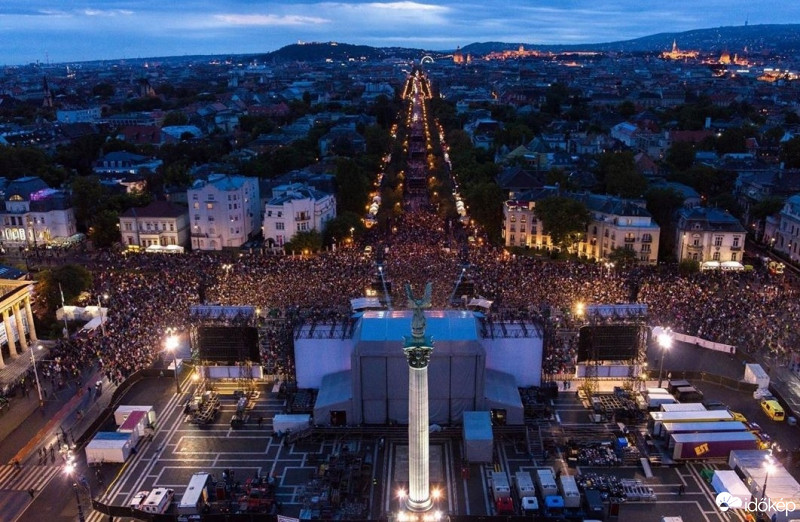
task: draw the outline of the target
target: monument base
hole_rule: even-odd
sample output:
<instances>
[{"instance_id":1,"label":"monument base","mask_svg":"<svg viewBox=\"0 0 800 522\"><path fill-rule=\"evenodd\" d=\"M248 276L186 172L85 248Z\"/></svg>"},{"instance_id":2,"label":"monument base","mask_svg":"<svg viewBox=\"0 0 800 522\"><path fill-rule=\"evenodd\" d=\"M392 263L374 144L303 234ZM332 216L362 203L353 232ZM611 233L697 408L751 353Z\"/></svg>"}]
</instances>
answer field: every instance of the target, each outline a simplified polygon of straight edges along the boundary
<instances>
[{"instance_id":1,"label":"monument base","mask_svg":"<svg viewBox=\"0 0 800 522\"><path fill-rule=\"evenodd\" d=\"M432 508L433 502L431 496L422 501L415 501L408 497L406 499L406 507L409 511L416 512L423 512L428 511Z\"/></svg>"}]
</instances>

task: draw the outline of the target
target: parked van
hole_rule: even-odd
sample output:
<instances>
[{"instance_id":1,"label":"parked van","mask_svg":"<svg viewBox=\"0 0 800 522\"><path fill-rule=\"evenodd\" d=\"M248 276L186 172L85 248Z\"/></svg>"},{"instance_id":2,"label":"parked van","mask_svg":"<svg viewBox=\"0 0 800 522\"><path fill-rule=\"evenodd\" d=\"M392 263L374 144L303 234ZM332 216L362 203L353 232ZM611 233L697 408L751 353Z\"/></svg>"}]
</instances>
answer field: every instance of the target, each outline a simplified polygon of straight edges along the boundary
<instances>
[{"instance_id":1,"label":"parked van","mask_svg":"<svg viewBox=\"0 0 800 522\"><path fill-rule=\"evenodd\" d=\"M139 492L130 500L129 507L133 509L139 509L141 505L149 495L150 491L144 490Z\"/></svg>"},{"instance_id":2,"label":"parked van","mask_svg":"<svg viewBox=\"0 0 800 522\"><path fill-rule=\"evenodd\" d=\"M163 514L168 510L174 497L174 490L165 488L158 488L153 489L138 509L146 513L157 514Z\"/></svg>"},{"instance_id":3,"label":"parked van","mask_svg":"<svg viewBox=\"0 0 800 522\"><path fill-rule=\"evenodd\" d=\"M775 421L783 421L785 417L785 413L782 407L776 400L772 399L762 399L760 405L761 403L762 410L766 413L769 418Z\"/></svg>"}]
</instances>

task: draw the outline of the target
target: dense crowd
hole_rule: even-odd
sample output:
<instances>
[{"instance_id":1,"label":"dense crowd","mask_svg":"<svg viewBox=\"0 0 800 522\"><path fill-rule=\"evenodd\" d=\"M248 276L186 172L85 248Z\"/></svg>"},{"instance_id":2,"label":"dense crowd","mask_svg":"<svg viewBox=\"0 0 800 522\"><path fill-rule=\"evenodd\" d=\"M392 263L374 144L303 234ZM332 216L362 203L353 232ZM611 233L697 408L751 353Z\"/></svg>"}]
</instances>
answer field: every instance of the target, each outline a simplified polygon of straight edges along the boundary
<instances>
[{"instance_id":1,"label":"dense crowd","mask_svg":"<svg viewBox=\"0 0 800 522\"><path fill-rule=\"evenodd\" d=\"M549 315L568 319L576 303L621 303L630 301L632 281L637 284L639 301L649 306L649 323L670 326L674 331L788 358L799 337L793 326L800 318L800 303L796 289L764 271L732 272L712 271L680 276L673 266L610 270L600 265L510 255L501 250L472 245L465 254L457 225L444 223L431 214L419 213L398 218L387 233L368 238L375 249L369 254L361 247L351 246L302 257L248 254L233 257L199 252L177 255L103 253L94 260L94 295L108 295L105 334L79 336L56 347L57 366L46 371L67 381L79 369L98 363L111 382L120 382L139 369L149 367L163 352L167 328L189 329L189 307L202 302L225 305L256 305L263 316L272 315L260 348L267 373L293 373L291 328L300 320L328 322L348 319L350 299L363 296L367 287L383 290L382 278L386 279L393 307L402 308L408 304L403 285L410 282L418 295L427 281L433 281L433 307L446 307L452 304L458 279L473 280L476 293L494 302L504 317L542 317L545 309ZM569 368L576 344L568 338L560 345L564 350L546 353L544 368L547 373L560 373Z\"/></svg>"}]
</instances>

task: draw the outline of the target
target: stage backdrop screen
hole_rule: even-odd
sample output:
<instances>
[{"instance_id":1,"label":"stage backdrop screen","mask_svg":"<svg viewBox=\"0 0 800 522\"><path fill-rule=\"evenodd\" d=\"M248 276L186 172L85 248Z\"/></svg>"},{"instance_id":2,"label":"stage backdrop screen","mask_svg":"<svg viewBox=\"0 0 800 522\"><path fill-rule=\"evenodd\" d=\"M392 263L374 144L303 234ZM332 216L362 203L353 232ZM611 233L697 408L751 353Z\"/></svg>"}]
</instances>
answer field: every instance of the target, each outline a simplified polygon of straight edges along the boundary
<instances>
[{"instance_id":1,"label":"stage backdrop screen","mask_svg":"<svg viewBox=\"0 0 800 522\"><path fill-rule=\"evenodd\" d=\"M579 334L578 357L578 362L593 360L593 354L595 349L597 360L630 360L636 358L640 325L588 325L580 328Z\"/></svg>"},{"instance_id":2,"label":"stage backdrop screen","mask_svg":"<svg viewBox=\"0 0 800 522\"><path fill-rule=\"evenodd\" d=\"M255 327L199 326L197 330L196 345L194 349L198 351L201 360L213 361L221 364L234 365L240 362L248 361L261 364L258 342L258 332Z\"/></svg>"}]
</instances>

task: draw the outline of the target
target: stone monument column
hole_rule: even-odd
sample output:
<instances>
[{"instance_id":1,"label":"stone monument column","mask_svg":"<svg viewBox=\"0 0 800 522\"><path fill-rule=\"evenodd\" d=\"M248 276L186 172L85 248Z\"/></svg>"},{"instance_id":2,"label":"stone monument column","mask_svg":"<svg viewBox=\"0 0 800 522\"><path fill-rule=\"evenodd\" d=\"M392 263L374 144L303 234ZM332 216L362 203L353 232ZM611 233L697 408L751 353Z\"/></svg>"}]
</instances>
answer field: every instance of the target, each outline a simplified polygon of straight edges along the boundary
<instances>
[{"instance_id":1,"label":"stone monument column","mask_svg":"<svg viewBox=\"0 0 800 522\"><path fill-rule=\"evenodd\" d=\"M412 511L421 512L429 510L432 506L429 478L429 416L428 393L428 365L433 349L432 343L425 335L425 317L422 309L430 307L431 283L427 283L425 295L422 299L414 299L409 285L406 285L406 292L413 307L414 313L411 326L412 336L405 340L404 352L409 366L409 415L408 438L409 491L406 500L406 507Z\"/></svg>"}]
</instances>

